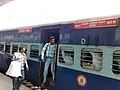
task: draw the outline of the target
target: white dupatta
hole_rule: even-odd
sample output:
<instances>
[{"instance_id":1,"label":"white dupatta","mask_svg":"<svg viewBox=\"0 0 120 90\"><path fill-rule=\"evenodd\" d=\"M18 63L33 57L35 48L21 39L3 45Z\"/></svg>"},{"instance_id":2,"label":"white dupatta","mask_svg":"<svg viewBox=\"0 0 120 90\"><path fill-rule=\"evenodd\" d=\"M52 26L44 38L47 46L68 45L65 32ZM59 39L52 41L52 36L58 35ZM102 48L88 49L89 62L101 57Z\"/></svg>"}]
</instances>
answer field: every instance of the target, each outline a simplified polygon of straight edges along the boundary
<instances>
[{"instance_id":1,"label":"white dupatta","mask_svg":"<svg viewBox=\"0 0 120 90\"><path fill-rule=\"evenodd\" d=\"M6 73L8 75L13 77L17 77L22 76L21 71L21 62L18 60L14 60L12 61L11 61L10 65ZM19 53L18 52L14 53L13 59L14 58L18 58L19 57Z\"/></svg>"}]
</instances>

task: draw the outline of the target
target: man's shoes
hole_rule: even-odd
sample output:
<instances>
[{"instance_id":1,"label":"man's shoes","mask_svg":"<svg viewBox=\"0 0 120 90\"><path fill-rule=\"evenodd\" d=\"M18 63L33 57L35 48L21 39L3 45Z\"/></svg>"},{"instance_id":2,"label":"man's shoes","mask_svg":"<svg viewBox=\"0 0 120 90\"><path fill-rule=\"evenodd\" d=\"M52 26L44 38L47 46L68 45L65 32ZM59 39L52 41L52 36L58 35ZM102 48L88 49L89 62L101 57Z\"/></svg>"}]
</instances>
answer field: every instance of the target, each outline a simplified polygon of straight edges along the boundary
<instances>
[{"instance_id":1,"label":"man's shoes","mask_svg":"<svg viewBox=\"0 0 120 90\"><path fill-rule=\"evenodd\" d=\"M44 87L45 85L44 81L41 85L41 87Z\"/></svg>"},{"instance_id":2,"label":"man's shoes","mask_svg":"<svg viewBox=\"0 0 120 90\"><path fill-rule=\"evenodd\" d=\"M55 86L55 82L53 81L52 80L49 84L53 86Z\"/></svg>"}]
</instances>

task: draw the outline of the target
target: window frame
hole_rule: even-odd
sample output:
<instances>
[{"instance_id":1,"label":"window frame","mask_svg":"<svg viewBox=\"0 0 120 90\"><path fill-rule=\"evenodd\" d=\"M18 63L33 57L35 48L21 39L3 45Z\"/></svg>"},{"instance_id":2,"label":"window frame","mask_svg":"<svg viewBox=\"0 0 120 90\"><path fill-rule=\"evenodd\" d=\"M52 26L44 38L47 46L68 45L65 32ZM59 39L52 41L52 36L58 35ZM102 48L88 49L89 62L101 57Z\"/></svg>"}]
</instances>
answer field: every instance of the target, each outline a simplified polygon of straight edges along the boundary
<instances>
[{"instance_id":1,"label":"window frame","mask_svg":"<svg viewBox=\"0 0 120 90\"><path fill-rule=\"evenodd\" d=\"M58 61L59 63L64 65L71 66L74 64L74 59L75 61L74 57L75 59L74 53L75 55L75 51L74 47L70 46L60 46L59 49L59 54ZM70 63L67 59L65 64L65 61L65 54L68 54L67 55L66 60L68 56L69 59L71 59L70 61ZM64 53L61 51L63 50L64 50ZM64 54L64 55L63 57L62 54ZM67 48L68 50L69 51L66 50ZM62 48L62 50L60 49ZM73 56L72 54L73 52ZM60 60L61 58L61 62ZM65 52L66 52L67 53L65 53ZM69 54L69 52L70 52L70 53Z\"/></svg>"},{"instance_id":2,"label":"window frame","mask_svg":"<svg viewBox=\"0 0 120 90\"><path fill-rule=\"evenodd\" d=\"M30 47L30 56L28 57L33 58L37 59L39 56L39 50L40 46L39 45L31 44ZM35 56L31 56L31 46L38 46L37 55L38 53L37 57ZM35 49L34 48L34 50L35 50ZM33 51L32 52L33 54Z\"/></svg>"},{"instance_id":3,"label":"window frame","mask_svg":"<svg viewBox=\"0 0 120 90\"><path fill-rule=\"evenodd\" d=\"M0 43L0 45L4 45L3 46L3 47L0 51L0 52L4 52L5 44L4 43ZM0 47L1 49L1 46Z\"/></svg>"},{"instance_id":4,"label":"window frame","mask_svg":"<svg viewBox=\"0 0 120 90\"><path fill-rule=\"evenodd\" d=\"M80 53L80 65L83 69L94 70L94 71L101 71L103 67L102 65L103 65L103 52L102 49L99 48L83 48L81 49L81 53ZM88 52L83 54L87 54L84 56L84 55L82 55L82 52ZM100 56L97 58L97 60L95 59L96 54L97 56ZM87 58L87 59L90 59L90 60L83 60ZM90 54L87 56L88 53ZM84 51L82 51L83 49ZM97 62L99 60L99 62ZM85 58L83 59L83 58ZM85 50L84 49L85 49ZM90 56L91 55L91 56ZM91 58L91 59L90 58ZM94 61L93 60L94 60ZM96 60L96 61L95 61ZM101 61L100 61L101 60ZM97 66L97 67L96 67Z\"/></svg>"},{"instance_id":5,"label":"window frame","mask_svg":"<svg viewBox=\"0 0 120 90\"><path fill-rule=\"evenodd\" d=\"M116 56L114 55L116 51L117 52L119 51L120 52L120 50L114 50L113 53L112 64L112 73L116 75L116 74L120 74L120 53L117 53L116 52ZM117 64L119 65L113 64L116 63L113 61L116 61ZM116 59L114 59L114 56L117 57ZM113 69L114 68L118 69L117 68L119 69L117 70ZM118 58L119 57L119 59ZM117 60L117 59L118 59L118 60Z\"/></svg>"},{"instance_id":6,"label":"window frame","mask_svg":"<svg viewBox=\"0 0 120 90\"><path fill-rule=\"evenodd\" d=\"M7 54L10 54L11 52L11 43L7 43L6 41L5 46L5 51L3 51ZM7 46L9 46L9 52L7 52L8 50Z\"/></svg>"},{"instance_id":7,"label":"window frame","mask_svg":"<svg viewBox=\"0 0 120 90\"><path fill-rule=\"evenodd\" d=\"M12 47L11 54L14 54L15 52L19 52L19 45L18 44L14 44L13 42ZM13 52L13 47L14 45L17 46L17 50Z\"/></svg>"}]
</instances>

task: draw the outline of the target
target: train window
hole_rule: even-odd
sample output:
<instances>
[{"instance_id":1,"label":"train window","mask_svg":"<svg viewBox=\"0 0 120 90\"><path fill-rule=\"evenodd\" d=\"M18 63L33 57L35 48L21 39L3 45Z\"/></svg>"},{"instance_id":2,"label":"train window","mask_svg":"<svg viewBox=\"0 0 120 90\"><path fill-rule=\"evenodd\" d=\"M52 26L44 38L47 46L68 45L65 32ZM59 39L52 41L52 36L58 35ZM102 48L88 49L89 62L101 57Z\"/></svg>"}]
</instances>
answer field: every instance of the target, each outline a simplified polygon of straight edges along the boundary
<instances>
[{"instance_id":1,"label":"train window","mask_svg":"<svg viewBox=\"0 0 120 90\"><path fill-rule=\"evenodd\" d=\"M37 45L31 45L30 50L30 57L34 58L38 58L39 54L39 46Z\"/></svg>"},{"instance_id":2,"label":"train window","mask_svg":"<svg viewBox=\"0 0 120 90\"><path fill-rule=\"evenodd\" d=\"M15 54L13 53L18 52L18 45L14 45L13 43L12 48L12 54Z\"/></svg>"},{"instance_id":3,"label":"train window","mask_svg":"<svg viewBox=\"0 0 120 90\"><path fill-rule=\"evenodd\" d=\"M5 53L10 53L10 46L12 46L8 43L6 43L5 48Z\"/></svg>"},{"instance_id":4,"label":"train window","mask_svg":"<svg viewBox=\"0 0 120 90\"><path fill-rule=\"evenodd\" d=\"M98 71L102 69L102 63L103 53L101 49L93 48L85 48L81 50L81 65L80 63L81 67L88 69L90 69Z\"/></svg>"},{"instance_id":5,"label":"train window","mask_svg":"<svg viewBox=\"0 0 120 90\"><path fill-rule=\"evenodd\" d=\"M63 63L68 65L72 65L74 62L74 51L73 47L69 47L65 46L66 47L60 47L59 52L59 63Z\"/></svg>"},{"instance_id":6,"label":"train window","mask_svg":"<svg viewBox=\"0 0 120 90\"><path fill-rule=\"evenodd\" d=\"M120 74L120 50L117 50L113 52L113 59L112 68L112 72L115 74Z\"/></svg>"},{"instance_id":7,"label":"train window","mask_svg":"<svg viewBox=\"0 0 120 90\"><path fill-rule=\"evenodd\" d=\"M0 52L3 52L4 50L4 44L0 43Z\"/></svg>"}]
</instances>

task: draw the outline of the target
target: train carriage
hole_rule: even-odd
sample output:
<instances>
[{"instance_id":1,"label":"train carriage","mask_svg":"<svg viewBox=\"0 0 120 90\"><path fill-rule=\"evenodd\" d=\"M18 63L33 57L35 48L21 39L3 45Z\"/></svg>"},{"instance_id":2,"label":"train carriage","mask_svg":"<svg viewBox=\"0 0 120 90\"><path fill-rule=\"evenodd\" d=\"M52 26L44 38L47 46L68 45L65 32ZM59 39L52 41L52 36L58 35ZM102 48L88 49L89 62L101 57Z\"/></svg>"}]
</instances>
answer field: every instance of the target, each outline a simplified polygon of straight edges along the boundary
<instances>
[{"instance_id":1,"label":"train carriage","mask_svg":"<svg viewBox=\"0 0 120 90\"><path fill-rule=\"evenodd\" d=\"M14 52L17 52L19 47L21 46L25 46L27 50L26 53L28 58L28 62L30 69L29 71L26 71L26 79L34 84L39 86L41 81L40 75L42 75L41 70L43 69L38 58L40 54L42 48L45 43L49 41L49 37L51 36L55 36L56 40L57 48L55 58L55 72L56 74L55 85L56 86L51 89L60 90L119 90L120 88L120 46L119 48L120 42L120 28L119 17L109 17L105 18L101 18L86 20L81 20L61 23L50 25L37 26L25 27L14 29L8 30L4 30L0 32L0 70L5 73L11 61L12 56ZM50 73L47 77L51 77Z\"/></svg>"}]
</instances>

